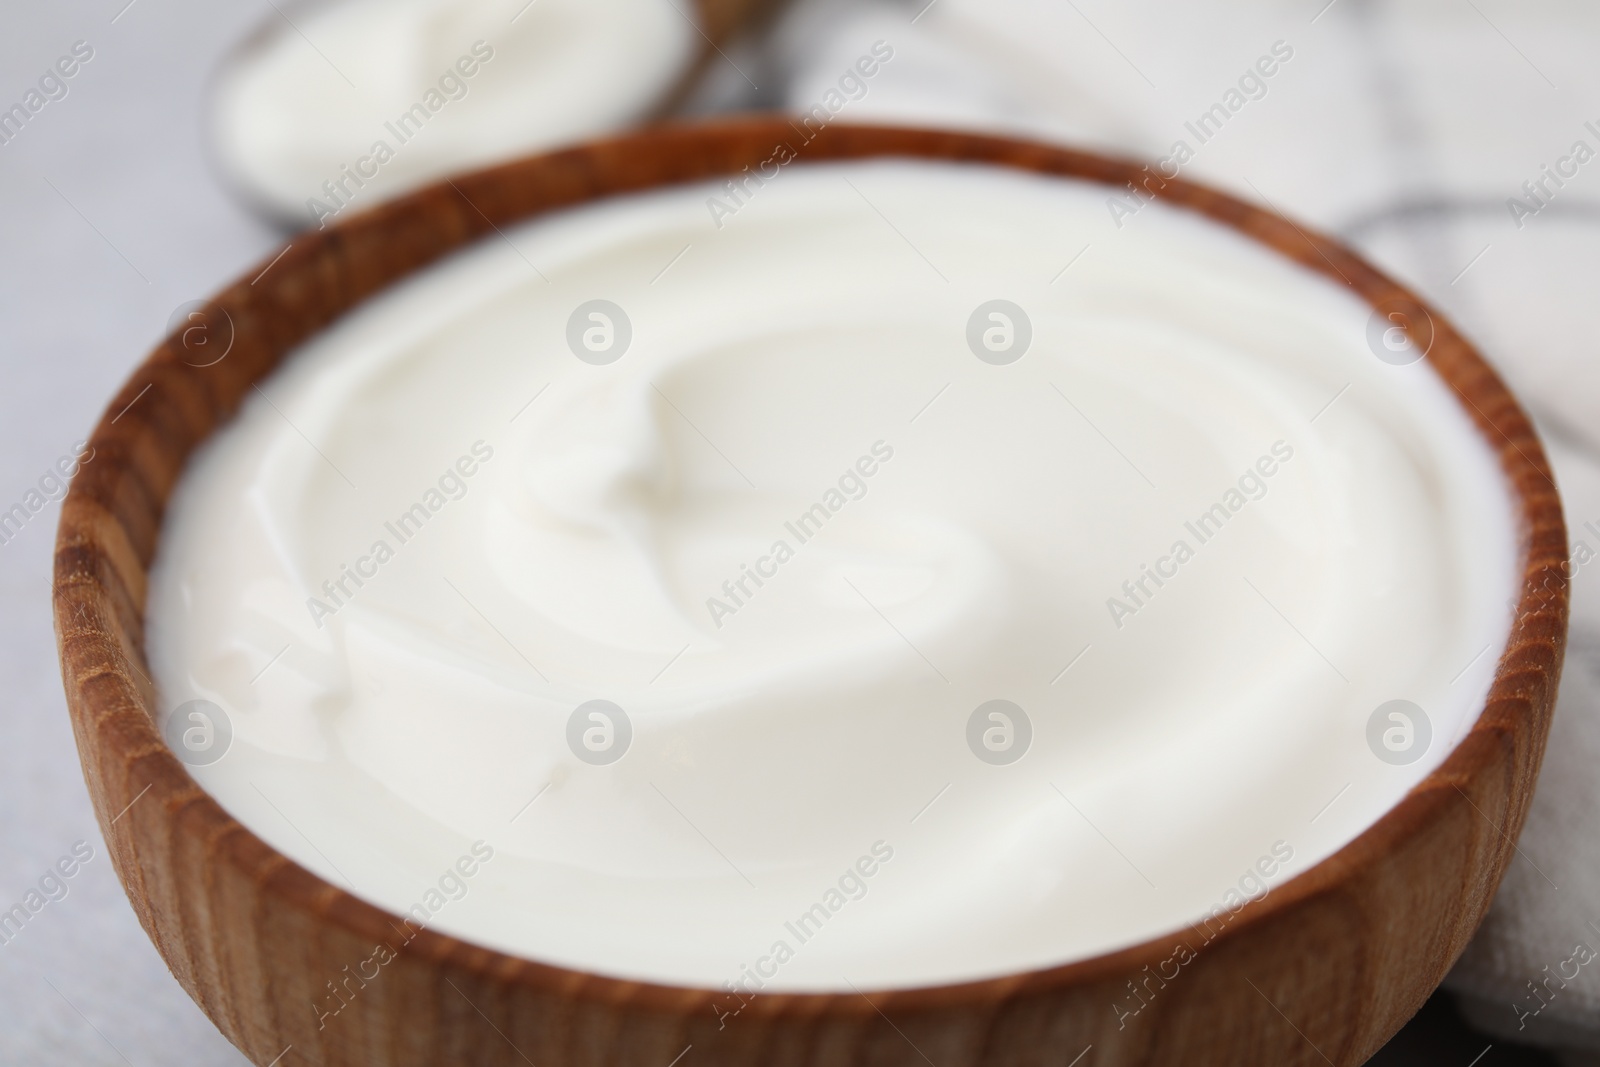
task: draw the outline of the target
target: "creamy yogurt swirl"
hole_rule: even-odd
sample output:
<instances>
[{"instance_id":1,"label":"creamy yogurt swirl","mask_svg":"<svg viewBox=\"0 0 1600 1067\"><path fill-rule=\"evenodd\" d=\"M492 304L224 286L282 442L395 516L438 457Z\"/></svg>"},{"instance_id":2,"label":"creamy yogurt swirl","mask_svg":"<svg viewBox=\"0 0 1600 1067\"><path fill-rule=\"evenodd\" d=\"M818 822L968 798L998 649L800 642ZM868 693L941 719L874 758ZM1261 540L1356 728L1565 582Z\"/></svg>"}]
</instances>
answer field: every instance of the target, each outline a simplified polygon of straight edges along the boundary
<instances>
[{"instance_id":1,"label":"creamy yogurt swirl","mask_svg":"<svg viewBox=\"0 0 1600 1067\"><path fill-rule=\"evenodd\" d=\"M651 113L689 69L701 39L693 23L693 6L666 0L327 0L279 12L217 78L211 122L218 160L236 183L276 214L320 225L350 205L364 207L437 178L621 128Z\"/></svg>"},{"instance_id":2,"label":"creamy yogurt swirl","mask_svg":"<svg viewBox=\"0 0 1600 1067\"><path fill-rule=\"evenodd\" d=\"M1155 204L1118 229L1097 186L979 166L875 162L787 167L728 214L710 208L725 186L689 186L606 201L528 223L431 267L356 310L294 355L195 458L171 503L149 595L149 651L167 708L208 700L232 729L225 755L192 763L201 785L272 846L361 897L475 942L576 968L671 983L793 989L896 987L965 980L1088 957L1227 914L1351 841L1442 760L1480 710L1511 620L1519 546L1497 460L1426 361L1398 366L1369 347L1370 309L1347 292L1210 221ZM437 873L481 839L495 852L456 900L435 891Z\"/></svg>"}]
</instances>

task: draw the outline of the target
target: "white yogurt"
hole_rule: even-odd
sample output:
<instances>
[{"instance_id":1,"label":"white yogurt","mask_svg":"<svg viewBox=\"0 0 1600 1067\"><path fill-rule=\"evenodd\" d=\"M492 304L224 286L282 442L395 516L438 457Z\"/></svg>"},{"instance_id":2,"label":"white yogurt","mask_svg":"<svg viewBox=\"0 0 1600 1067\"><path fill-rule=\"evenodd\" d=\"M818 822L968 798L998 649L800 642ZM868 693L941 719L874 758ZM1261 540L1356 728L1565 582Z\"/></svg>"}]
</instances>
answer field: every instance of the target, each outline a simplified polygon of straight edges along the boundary
<instances>
[{"instance_id":1,"label":"white yogurt","mask_svg":"<svg viewBox=\"0 0 1600 1067\"><path fill-rule=\"evenodd\" d=\"M693 7L668 0L336 0L277 13L259 36L221 71L215 89L212 124L220 164L244 190L279 215L318 225L352 205L361 207L444 176L621 128L649 114L689 68L701 39L691 20Z\"/></svg>"},{"instance_id":2,"label":"white yogurt","mask_svg":"<svg viewBox=\"0 0 1600 1067\"><path fill-rule=\"evenodd\" d=\"M977 166L876 162L787 168L729 215L707 205L727 190L698 185L605 202L510 229L376 298L297 353L196 457L171 503L149 594L149 652L167 707L211 700L232 726L231 748L193 772L222 805L273 846L365 899L484 945L577 968L669 983L799 989L898 987L971 979L1087 957L1172 932L1279 884L1351 841L1440 763L1480 710L1511 620L1519 548L1507 489L1494 457L1426 362L1393 367L1368 350L1369 309L1341 288L1204 219L1155 205L1115 228L1100 187ZM494 853L450 900L439 875L480 840ZM1414 702L1427 718L1392 719L1373 713L1392 699Z\"/></svg>"}]
</instances>

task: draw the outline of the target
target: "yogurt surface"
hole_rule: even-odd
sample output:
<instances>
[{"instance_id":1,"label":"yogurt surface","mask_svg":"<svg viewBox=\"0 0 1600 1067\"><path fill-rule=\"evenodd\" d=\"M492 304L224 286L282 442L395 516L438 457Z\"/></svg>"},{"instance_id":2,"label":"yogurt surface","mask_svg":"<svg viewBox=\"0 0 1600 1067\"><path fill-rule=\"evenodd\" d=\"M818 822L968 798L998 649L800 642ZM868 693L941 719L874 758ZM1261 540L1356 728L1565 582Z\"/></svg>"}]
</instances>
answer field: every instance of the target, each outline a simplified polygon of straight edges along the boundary
<instances>
[{"instance_id":1,"label":"yogurt surface","mask_svg":"<svg viewBox=\"0 0 1600 1067\"><path fill-rule=\"evenodd\" d=\"M1082 959L1162 935L1203 953L1189 923L1220 933L1244 898L1268 893L1355 838L1441 762L1478 715L1511 624L1520 549L1504 475L1451 392L1353 294L1214 223L1155 203L1115 224L1104 187L980 166L880 161L784 167L762 186L691 185L598 203L510 228L378 296L293 355L193 461L171 503L149 591L148 646L174 746L209 793L264 840L332 883L430 928L547 962L634 979L755 991L892 988L968 980Z\"/></svg>"},{"instance_id":2,"label":"yogurt surface","mask_svg":"<svg viewBox=\"0 0 1600 1067\"><path fill-rule=\"evenodd\" d=\"M438 178L622 128L652 112L690 67L702 39L694 25L694 5L668 0L325 0L279 11L254 40L220 71L213 96L212 132L220 163L237 183L276 214L319 226L351 205L363 208Z\"/></svg>"}]
</instances>

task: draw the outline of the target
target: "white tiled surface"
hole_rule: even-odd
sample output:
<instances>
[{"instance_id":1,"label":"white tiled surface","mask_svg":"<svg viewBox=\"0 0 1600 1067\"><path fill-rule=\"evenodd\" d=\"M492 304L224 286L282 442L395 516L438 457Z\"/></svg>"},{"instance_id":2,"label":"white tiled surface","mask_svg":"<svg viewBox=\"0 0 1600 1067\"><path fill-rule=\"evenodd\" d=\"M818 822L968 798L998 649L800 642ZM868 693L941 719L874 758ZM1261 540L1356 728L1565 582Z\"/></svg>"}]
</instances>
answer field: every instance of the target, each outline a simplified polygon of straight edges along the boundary
<instances>
[{"instance_id":1,"label":"white tiled surface","mask_svg":"<svg viewBox=\"0 0 1600 1067\"><path fill-rule=\"evenodd\" d=\"M1584 168L1549 209L1518 231L1503 202L1580 136L1600 149L1584 120L1600 121L1600 6L1569 0L1367 0L1181 3L1176 0L940 0L933 6L813 0L764 58L741 52L768 97L806 104L875 38L892 40L898 55L846 118L917 115L1026 128L1139 154L1160 153L1276 39L1290 42L1296 55L1199 155L1186 173L1276 206L1348 239L1451 312L1567 441L1560 458L1572 522L1600 521L1600 358L1600 159ZM201 90L223 49L271 9L267 1L53 0L0 13L0 104L7 105L76 40L88 40L96 56L0 156L0 511L12 504L82 435L180 303L205 295L271 252L281 237L238 207L214 179L201 140ZM53 505L0 553L0 800L0 908L11 906L80 838L97 851L64 900L47 906L0 955L0 1064L243 1064L167 974L114 879L86 799L61 695L48 617ZM1494 921L1460 977L1492 998L1566 956L1600 913L1600 779L1589 753L1600 753L1600 564L1578 576L1579 627L1544 788ZM1591 968L1543 1016L1577 1023L1600 1014L1600 967Z\"/></svg>"}]
</instances>

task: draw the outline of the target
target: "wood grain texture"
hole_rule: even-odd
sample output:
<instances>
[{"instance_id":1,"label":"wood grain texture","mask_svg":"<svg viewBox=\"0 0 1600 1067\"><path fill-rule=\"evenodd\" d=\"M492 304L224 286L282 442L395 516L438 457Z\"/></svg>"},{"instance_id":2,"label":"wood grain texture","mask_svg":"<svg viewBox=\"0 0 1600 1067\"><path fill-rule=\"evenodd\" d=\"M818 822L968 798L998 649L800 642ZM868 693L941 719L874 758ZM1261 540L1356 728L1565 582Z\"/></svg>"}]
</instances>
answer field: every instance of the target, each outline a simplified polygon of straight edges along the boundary
<instances>
[{"instance_id":1,"label":"wood grain texture","mask_svg":"<svg viewBox=\"0 0 1600 1067\"><path fill-rule=\"evenodd\" d=\"M706 126L658 129L464 176L297 239L258 280L259 266L214 299L211 313L230 318L237 336L225 361L199 368L176 336L163 343L124 385L90 439L97 457L79 473L64 504L56 551L54 608L65 686L87 784L116 868L141 922L179 980L223 1032L257 1064L317 1063L336 1067L536 1064L540 1067L665 1067L691 1045L682 1067L1064 1066L1091 1044L1081 1067L1358 1065L1386 1041L1436 987L1486 913L1531 800L1558 682L1567 621L1566 528L1548 464L1527 417L1477 352L1437 313L1428 359L1455 391L1499 457L1520 509L1524 583L1511 637L1480 720L1443 765L1350 846L1242 910L1125 1029L1111 1007L1181 942L1205 943L1198 928L1095 959L992 981L878 994L761 995L720 1027L712 991L609 980L504 955L425 930L403 945L397 918L328 884L269 848L201 791L159 737L143 645L146 579L168 498L191 451L237 410L244 394L292 349L369 295L461 246L533 215L602 196L738 172L788 143L803 164L886 156L975 161L1107 183L1147 182L1151 194L1234 227L1373 302L1395 301L1421 315L1423 303L1337 243L1240 201L1185 181L1153 181L1138 164L1005 139L934 131L830 127L810 138L779 117ZM382 942L399 952L338 1017L320 1029L313 1004Z\"/></svg>"}]
</instances>

